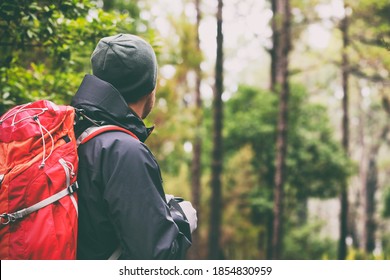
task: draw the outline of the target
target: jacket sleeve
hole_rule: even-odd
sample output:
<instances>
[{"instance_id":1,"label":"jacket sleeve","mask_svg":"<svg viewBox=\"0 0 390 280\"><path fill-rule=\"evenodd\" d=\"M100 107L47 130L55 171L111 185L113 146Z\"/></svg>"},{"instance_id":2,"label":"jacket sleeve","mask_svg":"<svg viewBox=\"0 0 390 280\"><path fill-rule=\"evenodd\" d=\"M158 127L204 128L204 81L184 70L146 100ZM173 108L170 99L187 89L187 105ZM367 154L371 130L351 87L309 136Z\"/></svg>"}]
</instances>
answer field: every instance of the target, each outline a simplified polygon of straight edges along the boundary
<instances>
[{"instance_id":1,"label":"jacket sleeve","mask_svg":"<svg viewBox=\"0 0 390 280\"><path fill-rule=\"evenodd\" d=\"M111 220L121 244L122 250L122 259L177 259L184 258L186 252L191 244L190 239L183 234L173 219L165 199L160 170L155 158L145 145L132 137L121 132L111 132L114 140L103 146L101 151L100 168L103 184L103 197L106 202Z\"/></svg>"}]
</instances>

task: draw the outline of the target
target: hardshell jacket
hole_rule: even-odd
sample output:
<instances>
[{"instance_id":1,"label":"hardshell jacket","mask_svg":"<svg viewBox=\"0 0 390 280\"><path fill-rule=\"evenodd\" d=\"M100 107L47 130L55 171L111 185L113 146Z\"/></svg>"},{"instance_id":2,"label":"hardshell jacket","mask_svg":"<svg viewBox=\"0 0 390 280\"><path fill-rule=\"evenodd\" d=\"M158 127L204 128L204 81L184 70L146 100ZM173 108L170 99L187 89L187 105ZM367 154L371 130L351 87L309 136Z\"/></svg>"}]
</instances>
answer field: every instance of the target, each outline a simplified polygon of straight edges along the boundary
<instances>
[{"instance_id":1,"label":"hardshell jacket","mask_svg":"<svg viewBox=\"0 0 390 280\"><path fill-rule=\"evenodd\" d=\"M80 147L78 151L79 157L79 229L77 258L82 259L107 259L118 246L122 249L121 259L175 259L184 258L185 254L191 243L191 236L184 235L185 230L180 230L171 213L166 201L159 166L155 158L144 142L152 130L146 128L142 120L130 109L121 95L112 85L92 75L86 75L78 91L72 101L71 105L82 111L87 116L76 124L76 134L79 134L91 125L91 120L99 125L114 124L129 130L137 136L138 140L122 132L109 132L99 135Z\"/></svg>"}]
</instances>

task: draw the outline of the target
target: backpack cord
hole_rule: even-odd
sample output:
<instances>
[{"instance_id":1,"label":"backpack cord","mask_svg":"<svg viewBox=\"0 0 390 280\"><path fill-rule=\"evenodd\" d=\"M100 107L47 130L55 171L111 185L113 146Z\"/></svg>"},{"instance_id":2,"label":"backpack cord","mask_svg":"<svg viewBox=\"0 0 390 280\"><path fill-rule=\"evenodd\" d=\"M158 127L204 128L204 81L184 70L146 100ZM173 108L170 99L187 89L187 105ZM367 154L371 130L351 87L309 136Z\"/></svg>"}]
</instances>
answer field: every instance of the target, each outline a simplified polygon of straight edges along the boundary
<instances>
[{"instance_id":1,"label":"backpack cord","mask_svg":"<svg viewBox=\"0 0 390 280\"><path fill-rule=\"evenodd\" d=\"M26 107L32 103L29 103L22 106L15 108L15 109L8 112L0 119L0 124L1 124L7 119L12 117L12 126L14 126L19 123L27 119L28 119L32 118L38 125L40 130L43 146L42 161L40 165L39 166L40 169L44 167L45 166L45 162L48 160L52 153L54 149L54 141L53 137L49 131L41 124L39 120L39 116L45 113L48 109L49 108L24 108ZM52 145L51 150L48 156L46 158L46 143L45 138L44 131L49 135L51 142ZM32 110L37 110L42 111L32 116L30 114L26 117L16 120L17 115L23 112L30 111Z\"/></svg>"},{"instance_id":2,"label":"backpack cord","mask_svg":"<svg viewBox=\"0 0 390 280\"><path fill-rule=\"evenodd\" d=\"M75 108L76 112L77 113L81 115L80 121L81 120L84 118L86 119L94 125L100 127L98 126L102 126L103 122L94 120L86 115L83 109L81 109Z\"/></svg>"},{"instance_id":3,"label":"backpack cord","mask_svg":"<svg viewBox=\"0 0 390 280\"><path fill-rule=\"evenodd\" d=\"M39 166L40 169L44 167L45 165L46 160L48 160L52 153L54 149L54 140L50 132L40 123L38 115L34 115L33 119L38 125L41 133L41 137L43 145L42 161L40 165ZM51 140L51 144L52 144L51 150L48 156L46 157L45 158L46 152L46 145L45 136L43 130L48 134Z\"/></svg>"},{"instance_id":4,"label":"backpack cord","mask_svg":"<svg viewBox=\"0 0 390 280\"><path fill-rule=\"evenodd\" d=\"M19 123L27 119L32 118L36 116L42 115L46 111L49 109L45 108L26 108L28 109L19 108L16 112L12 112L16 110L12 110L6 113L0 120L0 125L6 120L12 117L13 117L12 124L10 125L14 126ZM29 115L16 121L16 118L17 114L28 111L32 111L30 110L37 110L41 111L41 112L33 116Z\"/></svg>"}]
</instances>

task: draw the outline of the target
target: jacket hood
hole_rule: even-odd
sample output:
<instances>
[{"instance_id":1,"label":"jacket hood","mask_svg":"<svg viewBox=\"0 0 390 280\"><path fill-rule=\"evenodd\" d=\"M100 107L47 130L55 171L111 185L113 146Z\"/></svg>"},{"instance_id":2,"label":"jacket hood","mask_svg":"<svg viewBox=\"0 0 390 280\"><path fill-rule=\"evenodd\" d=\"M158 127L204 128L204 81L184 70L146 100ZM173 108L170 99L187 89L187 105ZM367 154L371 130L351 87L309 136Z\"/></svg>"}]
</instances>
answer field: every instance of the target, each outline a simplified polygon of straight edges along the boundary
<instances>
[{"instance_id":1,"label":"jacket hood","mask_svg":"<svg viewBox=\"0 0 390 280\"><path fill-rule=\"evenodd\" d=\"M153 130L153 128L147 128L143 122L128 106L126 102L117 89L113 87L110 83L104 81L93 75L86 74L74 97L72 98L71 105L76 108L83 111L85 115L102 125L107 124L117 125L129 130L136 134L140 141L144 142Z\"/></svg>"}]
</instances>

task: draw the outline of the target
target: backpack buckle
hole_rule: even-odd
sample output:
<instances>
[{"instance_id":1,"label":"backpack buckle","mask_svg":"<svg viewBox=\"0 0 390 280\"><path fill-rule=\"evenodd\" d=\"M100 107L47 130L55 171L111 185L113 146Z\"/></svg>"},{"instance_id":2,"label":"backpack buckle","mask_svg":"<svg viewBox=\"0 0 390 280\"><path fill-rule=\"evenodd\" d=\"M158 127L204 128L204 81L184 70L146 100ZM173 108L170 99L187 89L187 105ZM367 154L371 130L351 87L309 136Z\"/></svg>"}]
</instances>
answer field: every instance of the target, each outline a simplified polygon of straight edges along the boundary
<instances>
[{"instance_id":1,"label":"backpack buckle","mask_svg":"<svg viewBox=\"0 0 390 280\"><path fill-rule=\"evenodd\" d=\"M76 192L79 187L77 181L75 182L71 185L68 187L68 190L69 194L74 194L72 193Z\"/></svg>"},{"instance_id":2,"label":"backpack buckle","mask_svg":"<svg viewBox=\"0 0 390 280\"><path fill-rule=\"evenodd\" d=\"M6 225L10 223L11 222L15 222L16 218L12 215L7 213L4 213L0 215L0 222L2 225Z\"/></svg>"}]
</instances>

